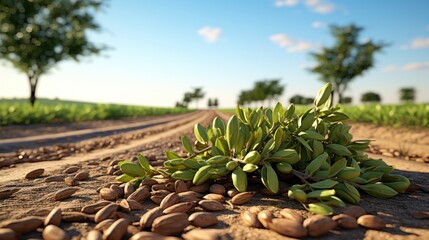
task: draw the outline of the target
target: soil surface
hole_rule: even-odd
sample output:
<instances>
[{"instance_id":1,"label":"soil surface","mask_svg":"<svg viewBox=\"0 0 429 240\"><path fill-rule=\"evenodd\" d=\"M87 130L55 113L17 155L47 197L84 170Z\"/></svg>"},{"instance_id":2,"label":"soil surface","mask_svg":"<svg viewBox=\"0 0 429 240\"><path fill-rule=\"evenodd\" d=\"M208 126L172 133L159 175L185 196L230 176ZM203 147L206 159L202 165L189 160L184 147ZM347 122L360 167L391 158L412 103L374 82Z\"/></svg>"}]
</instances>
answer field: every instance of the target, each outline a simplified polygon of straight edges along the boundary
<instances>
[{"instance_id":1,"label":"soil surface","mask_svg":"<svg viewBox=\"0 0 429 240\"><path fill-rule=\"evenodd\" d=\"M142 153L155 165L160 165L165 160L164 151L184 152L181 149L180 135L186 134L192 139L194 122L210 123L215 114L214 112L206 112L193 115L192 121L185 121L179 125L172 123L168 123L139 130L142 138L129 138L126 142L103 148L95 149L89 152L72 154L66 157L48 161L23 163L0 169L0 190L15 188L20 190L8 198L0 200L0 221L11 219L17 219L27 216L46 216L53 207L61 207L63 212L72 211L79 211L82 207L102 200L96 190L107 183L114 182L116 176L107 174L108 169L114 161L126 159L136 160L136 153ZM368 213L379 215L387 224L387 228L379 231L366 229L361 227L351 230L336 229L318 239L429 239L429 219L416 219L409 213L429 211L429 194L421 190L415 189L390 199L379 199L363 194L360 204ZM215 212L221 222L211 228L220 229L228 235L227 239L290 239L265 229L257 229L244 226L239 214L253 206L258 206L262 209L268 209L278 216L278 211L284 208L295 209L307 217L309 213L299 204L283 195L273 196L266 196L259 193L245 205L232 207L225 203L227 211ZM373 158L382 158L388 163L393 165L398 169L394 172L408 176L413 184L419 184L427 187L429 176L429 168L428 164L371 154ZM76 174L67 174L63 171L70 166L77 166L81 170L89 171L91 177L78 183L78 191L72 197L56 202L52 197L54 192L67 186L62 182L46 182L47 178L53 176L72 176ZM81 239L94 227L96 223L67 223L63 222L60 226L70 234L73 239ZM142 214L156 205L149 200L144 200L144 210L133 211L127 215L138 222ZM39 178L31 180L24 179L25 173L38 168L45 168L44 174ZM23 235L21 239L41 239L41 228L38 231ZM250 190L258 191L263 186L259 183L251 184ZM137 133L122 133L122 137L127 139L127 134ZM92 139L80 144L92 144ZM284 186L288 186L293 183L285 181ZM373 138L367 136L358 138ZM196 211L202 211L197 206ZM189 227L186 231L193 228Z\"/></svg>"}]
</instances>

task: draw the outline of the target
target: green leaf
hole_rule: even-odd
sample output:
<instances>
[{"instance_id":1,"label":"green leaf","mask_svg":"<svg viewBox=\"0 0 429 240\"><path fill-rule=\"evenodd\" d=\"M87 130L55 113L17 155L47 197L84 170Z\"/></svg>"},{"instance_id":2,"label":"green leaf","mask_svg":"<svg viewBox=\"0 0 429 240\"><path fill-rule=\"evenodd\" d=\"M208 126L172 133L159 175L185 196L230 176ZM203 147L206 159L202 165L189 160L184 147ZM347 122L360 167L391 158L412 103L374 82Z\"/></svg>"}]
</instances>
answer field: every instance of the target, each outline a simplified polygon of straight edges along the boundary
<instances>
[{"instance_id":1,"label":"green leaf","mask_svg":"<svg viewBox=\"0 0 429 240\"><path fill-rule=\"evenodd\" d=\"M214 128L218 128L223 136L225 133L225 125L222 119L221 119L217 117L216 116L213 120L213 126ZM241 113L243 112L241 111L240 111Z\"/></svg>"},{"instance_id":2,"label":"green leaf","mask_svg":"<svg viewBox=\"0 0 429 240\"><path fill-rule=\"evenodd\" d=\"M138 157L138 161L140 165L146 172L151 173L152 173L152 171L153 167L151 166L149 162L142 154L138 154L137 159Z\"/></svg>"},{"instance_id":3,"label":"green leaf","mask_svg":"<svg viewBox=\"0 0 429 240\"><path fill-rule=\"evenodd\" d=\"M301 137L297 137L299 136L295 137L307 150L311 152L313 151L311 147L310 146L307 141L306 141Z\"/></svg>"},{"instance_id":4,"label":"green leaf","mask_svg":"<svg viewBox=\"0 0 429 240\"><path fill-rule=\"evenodd\" d=\"M331 179L327 179L325 180L324 180L310 184L310 185L312 188L323 189L333 188L335 185L339 183L340 182Z\"/></svg>"},{"instance_id":5,"label":"green leaf","mask_svg":"<svg viewBox=\"0 0 429 240\"><path fill-rule=\"evenodd\" d=\"M199 142L203 143L207 143L208 141L208 136L207 131L201 124L197 123L196 123L194 127L194 132L195 136Z\"/></svg>"},{"instance_id":6,"label":"green leaf","mask_svg":"<svg viewBox=\"0 0 429 240\"><path fill-rule=\"evenodd\" d=\"M226 130L226 138L228 145L229 149L233 149L238 138L239 130L239 126L238 119L236 115L233 115L228 122Z\"/></svg>"},{"instance_id":7,"label":"green leaf","mask_svg":"<svg viewBox=\"0 0 429 240\"><path fill-rule=\"evenodd\" d=\"M277 174L273 168L272 168L271 164L267 162L263 167L261 171L261 178L262 182L267 188L269 190L274 193L277 193L279 190L279 183L278 179Z\"/></svg>"},{"instance_id":8,"label":"green leaf","mask_svg":"<svg viewBox=\"0 0 429 240\"><path fill-rule=\"evenodd\" d=\"M320 155L315 159L310 162L307 166L305 170L306 174L306 175L311 176L317 171L321 168L322 164L328 159L329 155L325 152L324 153Z\"/></svg>"},{"instance_id":9,"label":"green leaf","mask_svg":"<svg viewBox=\"0 0 429 240\"><path fill-rule=\"evenodd\" d=\"M132 177L138 177L147 175L147 172L138 164L130 162L123 162L125 163L121 164L120 168L122 172Z\"/></svg>"},{"instance_id":10,"label":"green leaf","mask_svg":"<svg viewBox=\"0 0 429 240\"><path fill-rule=\"evenodd\" d=\"M342 158L338 160L329 168L328 173L328 177L332 177L335 176L347 166L347 160L344 158Z\"/></svg>"},{"instance_id":11,"label":"green leaf","mask_svg":"<svg viewBox=\"0 0 429 240\"><path fill-rule=\"evenodd\" d=\"M194 154L194 151L192 147L192 144L187 136L182 136L181 139L182 144L184 148L190 155Z\"/></svg>"},{"instance_id":12,"label":"green leaf","mask_svg":"<svg viewBox=\"0 0 429 240\"><path fill-rule=\"evenodd\" d=\"M332 84L330 83L326 83L319 91L314 101L315 106L318 107L319 107L326 103L326 102L330 97L332 90Z\"/></svg>"},{"instance_id":13,"label":"green leaf","mask_svg":"<svg viewBox=\"0 0 429 240\"><path fill-rule=\"evenodd\" d=\"M169 151L167 151L166 154L166 156L168 160L180 158L180 156L176 153Z\"/></svg>"},{"instance_id":14,"label":"green leaf","mask_svg":"<svg viewBox=\"0 0 429 240\"><path fill-rule=\"evenodd\" d=\"M135 178L126 174L121 174L123 175L120 175L117 177L116 178L117 181L122 182L128 182L134 179Z\"/></svg>"}]
</instances>

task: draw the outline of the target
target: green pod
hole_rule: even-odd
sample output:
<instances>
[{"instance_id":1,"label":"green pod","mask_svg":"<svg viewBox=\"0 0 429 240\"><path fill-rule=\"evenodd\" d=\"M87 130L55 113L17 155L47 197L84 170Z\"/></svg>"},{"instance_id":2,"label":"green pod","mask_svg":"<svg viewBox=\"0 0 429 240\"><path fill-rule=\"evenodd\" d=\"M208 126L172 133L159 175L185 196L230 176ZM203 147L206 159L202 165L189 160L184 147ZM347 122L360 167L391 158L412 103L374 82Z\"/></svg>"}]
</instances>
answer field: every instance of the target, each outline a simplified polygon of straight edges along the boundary
<instances>
[{"instance_id":1,"label":"green pod","mask_svg":"<svg viewBox=\"0 0 429 240\"><path fill-rule=\"evenodd\" d=\"M339 207L344 207L346 206L344 202L339 198L335 196L331 196L329 197L328 197L321 199L322 202L330 206Z\"/></svg>"},{"instance_id":2,"label":"green pod","mask_svg":"<svg viewBox=\"0 0 429 240\"><path fill-rule=\"evenodd\" d=\"M351 167L345 167L344 169L338 172L337 177L338 178L344 180L350 180L360 176L360 171L358 169Z\"/></svg>"},{"instance_id":3,"label":"green pod","mask_svg":"<svg viewBox=\"0 0 429 240\"><path fill-rule=\"evenodd\" d=\"M279 172L286 173L291 173L293 169L291 165L287 163L283 162L279 162L281 163L277 163L276 167Z\"/></svg>"},{"instance_id":4,"label":"green pod","mask_svg":"<svg viewBox=\"0 0 429 240\"><path fill-rule=\"evenodd\" d=\"M307 194L307 198L322 198L327 197L334 196L336 192L335 191L334 189L329 189L331 190L318 190L312 191L308 193Z\"/></svg>"},{"instance_id":5,"label":"green pod","mask_svg":"<svg viewBox=\"0 0 429 240\"><path fill-rule=\"evenodd\" d=\"M294 199L300 202L306 202L307 200L307 195L303 190L299 189L290 189L288 192L288 197L292 199Z\"/></svg>"},{"instance_id":6,"label":"green pod","mask_svg":"<svg viewBox=\"0 0 429 240\"><path fill-rule=\"evenodd\" d=\"M228 156L218 155L216 156L214 156L207 160L206 161L207 163L212 165L215 164L225 164L229 161L229 157Z\"/></svg>"},{"instance_id":7,"label":"green pod","mask_svg":"<svg viewBox=\"0 0 429 240\"><path fill-rule=\"evenodd\" d=\"M238 165L238 163L233 161L229 161L226 165L226 169L230 171L233 171Z\"/></svg>"},{"instance_id":8,"label":"green pod","mask_svg":"<svg viewBox=\"0 0 429 240\"><path fill-rule=\"evenodd\" d=\"M147 175L147 172L138 164L131 162L123 162L120 166L121 171L125 174L132 177L138 177Z\"/></svg>"},{"instance_id":9,"label":"green pod","mask_svg":"<svg viewBox=\"0 0 429 240\"><path fill-rule=\"evenodd\" d=\"M120 175L117 177L116 176L116 181L123 182L128 182L134 179L135 178L126 174L122 174Z\"/></svg>"},{"instance_id":10,"label":"green pod","mask_svg":"<svg viewBox=\"0 0 429 240\"><path fill-rule=\"evenodd\" d=\"M228 122L226 129L226 135L225 133L226 140L228 144L228 148L231 149L234 147L238 139L239 131L239 124L238 119L236 115L233 115Z\"/></svg>"},{"instance_id":11,"label":"green pod","mask_svg":"<svg viewBox=\"0 0 429 240\"><path fill-rule=\"evenodd\" d=\"M181 170L175 171L175 172L171 174L171 178L175 180L179 180L188 181L193 180L194 177L197 171L198 170L192 169L189 169L185 170Z\"/></svg>"},{"instance_id":12,"label":"green pod","mask_svg":"<svg viewBox=\"0 0 429 240\"><path fill-rule=\"evenodd\" d=\"M258 168L258 166L254 164L250 163L247 164L246 163L243 167L243 171L245 172L249 172L248 173L256 171Z\"/></svg>"},{"instance_id":13,"label":"green pod","mask_svg":"<svg viewBox=\"0 0 429 240\"><path fill-rule=\"evenodd\" d=\"M307 210L313 213L319 214L327 216L332 215L334 212L333 208L328 205L324 203L311 203L307 205L309 206L305 208L307 209Z\"/></svg>"},{"instance_id":14,"label":"green pod","mask_svg":"<svg viewBox=\"0 0 429 240\"><path fill-rule=\"evenodd\" d=\"M361 185L360 188L367 193L372 196L379 198L390 198L397 195L399 193L398 192L391 188L383 184L368 184L364 185Z\"/></svg>"},{"instance_id":15,"label":"green pod","mask_svg":"<svg viewBox=\"0 0 429 240\"><path fill-rule=\"evenodd\" d=\"M198 168L202 167L196 159L186 159L185 161L184 159L182 164L189 168L196 169L200 169Z\"/></svg>"},{"instance_id":16,"label":"green pod","mask_svg":"<svg viewBox=\"0 0 429 240\"><path fill-rule=\"evenodd\" d=\"M300 159L298 153L293 149L285 149L276 152L269 157L270 161L273 162L284 162L288 163L292 165L298 162L299 162Z\"/></svg>"},{"instance_id":17,"label":"green pod","mask_svg":"<svg viewBox=\"0 0 429 240\"><path fill-rule=\"evenodd\" d=\"M312 140L311 148L313 149L312 156L313 159L317 157L323 153L324 152L324 148L322 142L318 141L319 140L314 140L313 142Z\"/></svg>"},{"instance_id":18,"label":"green pod","mask_svg":"<svg viewBox=\"0 0 429 240\"><path fill-rule=\"evenodd\" d=\"M310 185L312 188L321 189L325 189L332 188L340 182L331 179L327 179L325 180L324 180L310 184Z\"/></svg>"},{"instance_id":19,"label":"green pod","mask_svg":"<svg viewBox=\"0 0 429 240\"><path fill-rule=\"evenodd\" d=\"M249 151L251 152L247 153L243 160L243 162L247 164L248 163L256 164L260 161L261 157L260 153L257 151Z\"/></svg>"},{"instance_id":20,"label":"green pod","mask_svg":"<svg viewBox=\"0 0 429 240\"><path fill-rule=\"evenodd\" d=\"M199 185L206 181L210 176L209 170L213 168L212 167L211 165L207 165L202 167L195 173L193 180L193 184L195 185Z\"/></svg>"},{"instance_id":21,"label":"green pod","mask_svg":"<svg viewBox=\"0 0 429 240\"><path fill-rule=\"evenodd\" d=\"M336 192L336 195L342 199L347 201L353 204L358 204L358 203L360 200L360 194L357 189L353 186L347 183L338 183L334 188Z\"/></svg>"}]
</instances>

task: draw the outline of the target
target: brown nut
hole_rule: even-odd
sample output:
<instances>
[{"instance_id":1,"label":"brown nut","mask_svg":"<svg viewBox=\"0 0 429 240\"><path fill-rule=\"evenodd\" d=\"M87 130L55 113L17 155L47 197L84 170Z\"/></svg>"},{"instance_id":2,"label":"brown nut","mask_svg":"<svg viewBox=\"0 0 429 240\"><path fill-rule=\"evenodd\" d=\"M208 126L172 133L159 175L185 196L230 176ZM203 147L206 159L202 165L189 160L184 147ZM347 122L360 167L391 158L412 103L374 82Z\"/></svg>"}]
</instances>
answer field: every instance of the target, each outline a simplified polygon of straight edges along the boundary
<instances>
[{"instance_id":1,"label":"brown nut","mask_svg":"<svg viewBox=\"0 0 429 240\"><path fill-rule=\"evenodd\" d=\"M134 200L138 202L141 202L149 198L150 197L150 193L148 187L141 187L139 188L131 194L129 196L127 199L130 200Z\"/></svg>"},{"instance_id":2,"label":"brown nut","mask_svg":"<svg viewBox=\"0 0 429 240\"><path fill-rule=\"evenodd\" d=\"M59 208L54 208L48 215L45 219L44 224L45 226L52 225L59 226L61 222L62 217L62 213L61 208L57 207Z\"/></svg>"},{"instance_id":3,"label":"brown nut","mask_svg":"<svg viewBox=\"0 0 429 240\"><path fill-rule=\"evenodd\" d=\"M70 239L69 235L62 229L54 225L49 225L45 227L42 234L44 240L66 240Z\"/></svg>"},{"instance_id":4,"label":"brown nut","mask_svg":"<svg viewBox=\"0 0 429 240\"><path fill-rule=\"evenodd\" d=\"M331 230L337 226L337 223L329 217L321 215L315 215L304 220L303 224L306 229L307 227L308 235L314 237L318 237L328 233Z\"/></svg>"},{"instance_id":5,"label":"brown nut","mask_svg":"<svg viewBox=\"0 0 429 240\"><path fill-rule=\"evenodd\" d=\"M225 209L224 205L221 203L217 201L211 200L202 200L198 202L199 206L201 206L204 210L209 211L221 211Z\"/></svg>"},{"instance_id":6,"label":"brown nut","mask_svg":"<svg viewBox=\"0 0 429 240\"><path fill-rule=\"evenodd\" d=\"M332 219L337 222L337 223L341 228L346 229L353 229L358 227L358 224L356 219L348 215L344 214L338 214L340 215L333 216Z\"/></svg>"},{"instance_id":7,"label":"brown nut","mask_svg":"<svg viewBox=\"0 0 429 240\"><path fill-rule=\"evenodd\" d=\"M23 234L34 231L39 227L43 225L43 219L42 219L38 217L26 217L21 219L15 220L11 220L5 221L0 223L0 228L8 228L18 233Z\"/></svg>"},{"instance_id":8,"label":"brown nut","mask_svg":"<svg viewBox=\"0 0 429 240\"><path fill-rule=\"evenodd\" d=\"M271 220L273 221L268 222L268 229L269 229L287 237L300 238L307 236L307 229L298 221L289 219L281 218L275 218Z\"/></svg>"},{"instance_id":9,"label":"brown nut","mask_svg":"<svg viewBox=\"0 0 429 240\"><path fill-rule=\"evenodd\" d=\"M188 188L185 182L181 180L176 180L175 183L175 192L177 193L184 192L188 191Z\"/></svg>"},{"instance_id":10,"label":"brown nut","mask_svg":"<svg viewBox=\"0 0 429 240\"><path fill-rule=\"evenodd\" d=\"M127 219L121 218L117 220L104 232L103 237L106 240L121 240L127 231L127 228L130 223L131 222Z\"/></svg>"},{"instance_id":11,"label":"brown nut","mask_svg":"<svg viewBox=\"0 0 429 240\"><path fill-rule=\"evenodd\" d=\"M219 184L214 184L210 186L209 191L210 192L216 194L224 195L226 192L226 190L224 186Z\"/></svg>"},{"instance_id":12,"label":"brown nut","mask_svg":"<svg viewBox=\"0 0 429 240\"><path fill-rule=\"evenodd\" d=\"M118 196L116 191L110 188L102 188L99 193L101 197L105 200L115 200Z\"/></svg>"},{"instance_id":13,"label":"brown nut","mask_svg":"<svg viewBox=\"0 0 429 240\"><path fill-rule=\"evenodd\" d=\"M261 228L263 227L262 223L258 220L257 214L254 213L249 211L245 211L240 214L242 219L246 226L257 228Z\"/></svg>"},{"instance_id":14,"label":"brown nut","mask_svg":"<svg viewBox=\"0 0 429 240\"><path fill-rule=\"evenodd\" d=\"M194 206L195 205L191 202L185 202L181 203L178 203L167 208L162 212L165 214L167 214L180 212L185 213L191 210Z\"/></svg>"},{"instance_id":15,"label":"brown nut","mask_svg":"<svg viewBox=\"0 0 429 240\"><path fill-rule=\"evenodd\" d=\"M373 215L363 215L358 218L357 223L362 226L366 228L373 229L377 230L385 228L385 222L380 217Z\"/></svg>"},{"instance_id":16,"label":"brown nut","mask_svg":"<svg viewBox=\"0 0 429 240\"><path fill-rule=\"evenodd\" d=\"M94 219L96 224L97 223L98 223L106 219L107 219L113 214L117 211L118 207L118 205L113 203L106 206L101 209L96 213Z\"/></svg>"},{"instance_id":17,"label":"brown nut","mask_svg":"<svg viewBox=\"0 0 429 240\"><path fill-rule=\"evenodd\" d=\"M75 180L80 181L87 180L85 179L89 178L89 172L87 171L80 171L82 172L78 172L74 177Z\"/></svg>"},{"instance_id":18,"label":"brown nut","mask_svg":"<svg viewBox=\"0 0 429 240\"><path fill-rule=\"evenodd\" d=\"M81 212L88 214L93 214L97 212L102 208L112 203L109 201L101 201L99 202L82 207Z\"/></svg>"},{"instance_id":19,"label":"brown nut","mask_svg":"<svg viewBox=\"0 0 429 240\"><path fill-rule=\"evenodd\" d=\"M361 216L366 214L366 213L365 209L359 206L355 205L352 205L347 207L341 212L344 214L346 214L357 219L358 218Z\"/></svg>"},{"instance_id":20,"label":"brown nut","mask_svg":"<svg viewBox=\"0 0 429 240\"><path fill-rule=\"evenodd\" d=\"M283 218L287 219L294 220L301 223L304 221L304 217L296 211L295 211L291 209L284 209L280 211L280 216Z\"/></svg>"},{"instance_id":21,"label":"brown nut","mask_svg":"<svg viewBox=\"0 0 429 240\"><path fill-rule=\"evenodd\" d=\"M242 192L237 194L231 199L231 203L235 205L241 205L246 203L257 193L255 192Z\"/></svg>"},{"instance_id":22,"label":"brown nut","mask_svg":"<svg viewBox=\"0 0 429 240\"><path fill-rule=\"evenodd\" d=\"M169 194L161 201L160 206L163 209L165 209L177 203L179 199L179 195L175 192Z\"/></svg>"},{"instance_id":23,"label":"brown nut","mask_svg":"<svg viewBox=\"0 0 429 240\"><path fill-rule=\"evenodd\" d=\"M164 235L177 235L183 232L184 229L189 225L188 216L187 214L183 213L171 213L173 214L168 214L157 218L153 221L152 228L152 232L158 233Z\"/></svg>"},{"instance_id":24,"label":"brown nut","mask_svg":"<svg viewBox=\"0 0 429 240\"><path fill-rule=\"evenodd\" d=\"M18 234L14 231L12 229L6 228L0 228L0 239L5 240L18 240L18 236L17 236Z\"/></svg>"},{"instance_id":25,"label":"brown nut","mask_svg":"<svg viewBox=\"0 0 429 240\"><path fill-rule=\"evenodd\" d=\"M61 189L54 193L54 199L57 201L62 200L71 196L77 191L78 191L78 188L68 187L67 188Z\"/></svg>"},{"instance_id":26,"label":"brown nut","mask_svg":"<svg viewBox=\"0 0 429 240\"><path fill-rule=\"evenodd\" d=\"M201 227L203 228L214 225L218 223L218 221L217 217L213 214L205 212L196 212L192 214L191 214L188 219L191 225L192 225L196 227Z\"/></svg>"},{"instance_id":27,"label":"brown nut","mask_svg":"<svg viewBox=\"0 0 429 240\"><path fill-rule=\"evenodd\" d=\"M203 197L203 199L210 200L219 201L217 202L224 203L225 201L225 197L223 195L212 193L208 194Z\"/></svg>"},{"instance_id":28,"label":"brown nut","mask_svg":"<svg viewBox=\"0 0 429 240\"><path fill-rule=\"evenodd\" d=\"M45 169L39 168L41 169L36 169L29 172L25 175L25 179L32 179L40 177L43 174L44 170Z\"/></svg>"},{"instance_id":29,"label":"brown nut","mask_svg":"<svg viewBox=\"0 0 429 240\"><path fill-rule=\"evenodd\" d=\"M147 212L141 217L140 222L140 227L143 229L152 227L153 222L157 217L162 216L164 210L159 207L155 207Z\"/></svg>"},{"instance_id":30,"label":"brown nut","mask_svg":"<svg viewBox=\"0 0 429 240\"><path fill-rule=\"evenodd\" d=\"M266 210L262 210L264 211L259 212L257 216L258 218L258 219L265 228L268 228L268 223L272 221L273 218L274 220L274 216L270 211Z\"/></svg>"}]
</instances>

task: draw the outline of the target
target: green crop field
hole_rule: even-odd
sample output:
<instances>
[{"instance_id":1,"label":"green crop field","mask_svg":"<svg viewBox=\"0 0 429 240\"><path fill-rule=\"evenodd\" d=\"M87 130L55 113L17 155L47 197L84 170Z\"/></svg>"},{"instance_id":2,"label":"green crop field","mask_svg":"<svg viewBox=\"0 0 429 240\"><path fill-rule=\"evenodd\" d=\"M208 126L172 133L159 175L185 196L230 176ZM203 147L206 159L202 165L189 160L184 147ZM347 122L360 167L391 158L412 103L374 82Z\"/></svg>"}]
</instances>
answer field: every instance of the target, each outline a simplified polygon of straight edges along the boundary
<instances>
[{"instance_id":1,"label":"green crop field","mask_svg":"<svg viewBox=\"0 0 429 240\"><path fill-rule=\"evenodd\" d=\"M41 123L48 123L71 122L94 120L117 119L129 117L135 117L161 115L173 113L180 113L189 111L188 109L180 108L167 108L153 107L137 106L113 104L100 104L80 102L56 100L44 99L39 100L33 108L29 103L27 99L0 99L0 126L11 125L17 125Z\"/></svg>"},{"instance_id":2,"label":"green crop field","mask_svg":"<svg viewBox=\"0 0 429 240\"><path fill-rule=\"evenodd\" d=\"M367 104L369 105L347 106L341 106L341 111L349 116L350 120L354 122L365 122L380 125L386 125L394 127L402 127L406 126L411 127L429 127L429 104L401 104L393 105ZM308 109L308 106L296 106L296 113L302 113ZM226 112L235 112L235 109L225 109Z\"/></svg>"}]
</instances>

